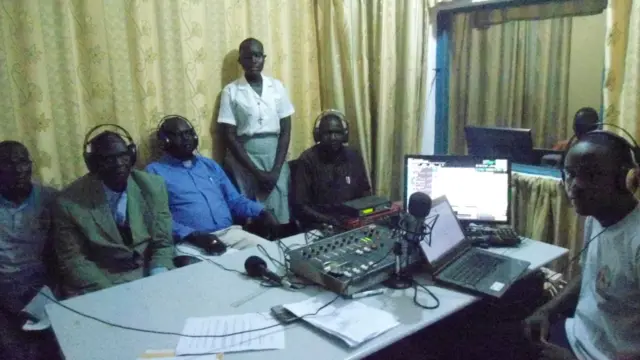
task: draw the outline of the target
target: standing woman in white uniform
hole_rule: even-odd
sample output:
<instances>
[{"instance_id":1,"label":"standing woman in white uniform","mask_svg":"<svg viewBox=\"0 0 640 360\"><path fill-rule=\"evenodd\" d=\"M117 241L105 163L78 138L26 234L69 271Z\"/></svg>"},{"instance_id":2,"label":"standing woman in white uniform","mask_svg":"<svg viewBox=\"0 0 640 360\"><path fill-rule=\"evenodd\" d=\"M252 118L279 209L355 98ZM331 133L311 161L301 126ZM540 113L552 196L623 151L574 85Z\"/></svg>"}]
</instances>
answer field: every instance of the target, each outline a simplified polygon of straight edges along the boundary
<instances>
[{"instance_id":1,"label":"standing woman in white uniform","mask_svg":"<svg viewBox=\"0 0 640 360\"><path fill-rule=\"evenodd\" d=\"M253 38L249 38L241 42L239 49L239 62L244 70L244 76L225 86L222 92L218 120L225 138L227 151L225 158L225 167L230 171L240 190L245 196L263 203L275 216L281 225L289 223L288 193L290 172L285 160L290 141L291 119L294 109L286 90L280 81L261 74L266 56L261 42Z\"/></svg>"}]
</instances>

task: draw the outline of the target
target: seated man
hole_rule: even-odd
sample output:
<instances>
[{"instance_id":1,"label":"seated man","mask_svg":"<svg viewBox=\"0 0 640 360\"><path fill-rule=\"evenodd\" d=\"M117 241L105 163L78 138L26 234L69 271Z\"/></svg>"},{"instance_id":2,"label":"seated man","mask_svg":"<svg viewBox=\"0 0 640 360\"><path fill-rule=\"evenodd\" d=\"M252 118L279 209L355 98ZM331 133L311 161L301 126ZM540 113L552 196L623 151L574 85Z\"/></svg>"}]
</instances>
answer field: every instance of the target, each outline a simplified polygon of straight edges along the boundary
<instances>
[{"instance_id":1,"label":"seated man","mask_svg":"<svg viewBox=\"0 0 640 360\"><path fill-rule=\"evenodd\" d=\"M312 225L325 224L339 226L339 222L325 212L331 212L331 206L351 200L371 195L371 188L363 159L359 153L345 145L348 140L348 126L341 112L333 110L322 112L316 121L314 131L314 138L316 145L306 150L300 155L294 177L294 215L305 229Z\"/></svg>"},{"instance_id":2,"label":"seated man","mask_svg":"<svg viewBox=\"0 0 640 360\"><path fill-rule=\"evenodd\" d=\"M51 334L40 334L21 330L26 318L21 315L22 311L44 285L53 288L51 269L47 261L48 256L50 215L48 207L55 194L53 189L31 182L32 164L27 148L22 144L14 141L2 141L0 145L0 327L0 358L8 360L15 359L45 359L56 346Z\"/></svg>"},{"instance_id":3,"label":"seated man","mask_svg":"<svg viewBox=\"0 0 640 360\"><path fill-rule=\"evenodd\" d=\"M574 118L573 128L574 134L578 139L583 135L588 132L597 128L597 123L599 123L599 116L596 110L590 107L586 107L578 110L575 115ZM569 139L566 140L560 141L554 145L553 150L567 151Z\"/></svg>"},{"instance_id":4,"label":"seated man","mask_svg":"<svg viewBox=\"0 0 640 360\"><path fill-rule=\"evenodd\" d=\"M146 171L161 176L166 182L169 195L169 204L173 220L173 235L179 242L186 241L212 253L216 251L209 246L218 239L229 247L241 249L267 243L267 240L234 227L232 216L248 219L257 219L269 227L277 227L278 223L274 216L260 204L249 200L236 190L221 167L214 160L195 154L198 144L198 138L195 130L185 118L176 115L165 118L158 129L158 140L166 154L159 160L147 166Z\"/></svg>"},{"instance_id":5,"label":"seated man","mask_svg":"<svg viewBox=\"0 0 640 360\"><path fill-rule=\"evenodd\" d=\"M569 149L563 167L565 178L565 188L574 208L579 215L587 217L585 221L585 242L580 255L582 274L571 281L561 294L539 309L525 323L543 338L550 334L550 340L559 346L543 346L545 354L553 353L566 356L554 358L601 359L640 359L640 288L638 282L640 263L640 208L633 194L623 184L628 171L637 166L632 158L629 144L624 140L602 132L592 132L584 135ZM561 316L575 309L574 316L563 322Z\"/></svg>"},{"instance_id":6,"label":"seated man","mask_svg":"<svg viewBox=\"0 0 640 360\"><path fill-rule=\"evenodd\" d=\"M63 190L55 202L52 211L55 251L60 265L62 288L65 295L73 296L106 288L165 271L172 266L174 250L171 238L171 222L165 185L161 178L132 169L135 159L135 144L129 144L116 132L104 131L88 142L85 152L85 159L89 170L88 174L80 178Z\"/></svg>"}]
</instances>

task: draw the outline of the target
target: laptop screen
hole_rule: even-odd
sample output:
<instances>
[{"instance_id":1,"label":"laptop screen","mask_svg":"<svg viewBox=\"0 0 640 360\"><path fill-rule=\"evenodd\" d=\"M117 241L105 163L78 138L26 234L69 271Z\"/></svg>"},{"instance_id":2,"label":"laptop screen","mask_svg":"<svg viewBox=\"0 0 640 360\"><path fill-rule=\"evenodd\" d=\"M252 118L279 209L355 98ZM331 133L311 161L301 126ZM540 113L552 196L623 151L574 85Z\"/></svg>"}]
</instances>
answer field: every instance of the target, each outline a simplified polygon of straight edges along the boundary
<instances>
[{"instance_id":1,"label":"laptop screen","mask_svg":"<svg viewBox=\"0 0 640 360\"><path fill-rule=\"evenodd\" d=\"M424 239L420 244L422 251L431 264L435 266L438 261L442 260L444 256L457 247L465 240L465 236L459 223L447 198L443 196L432 201L432 207L428 217L426 218L425 223L432 228L431 239L431 244L429 245L429 238Z\"/></svg>"},{"instance_id":2,"label":"laptop screen","mask_svg":"<svg viewBox=\"0 0 640 360\"><path fill-rule=\"evenodd\" d=\"M415 192L423 192L434 198L446 195L458 219L462 221L473 222L498 223L508 223L510 216L509 196L510 192L510 163L507 159L484 158L468 156L439 156L407 155L405 162L405 207L408 208L408 198Z\"/></svg>"}]
</instances>

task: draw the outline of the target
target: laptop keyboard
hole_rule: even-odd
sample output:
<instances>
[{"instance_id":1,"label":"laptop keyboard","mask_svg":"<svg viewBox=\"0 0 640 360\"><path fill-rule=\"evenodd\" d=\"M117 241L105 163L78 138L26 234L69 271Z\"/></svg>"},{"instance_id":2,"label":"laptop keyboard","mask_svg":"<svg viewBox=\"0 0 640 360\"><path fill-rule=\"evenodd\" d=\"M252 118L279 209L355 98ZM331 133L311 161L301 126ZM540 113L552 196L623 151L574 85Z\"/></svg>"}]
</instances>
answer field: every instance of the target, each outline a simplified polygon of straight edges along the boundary
<instances>
[{"instance_id":1,"label":"laptop keyboard","mask_svg":"<svg viewBox=\"0 0 640 360\"><path fill-rule=\"evenodd\" d=\"M448 277L452 280L461 283L469 285L474 285L483 278L493 272L500 265L504 262L504 260L496 257L485 255L487 254L474 253L460 260L455 264L452 267L449 271Z\"/></svg>"}]
</instances>

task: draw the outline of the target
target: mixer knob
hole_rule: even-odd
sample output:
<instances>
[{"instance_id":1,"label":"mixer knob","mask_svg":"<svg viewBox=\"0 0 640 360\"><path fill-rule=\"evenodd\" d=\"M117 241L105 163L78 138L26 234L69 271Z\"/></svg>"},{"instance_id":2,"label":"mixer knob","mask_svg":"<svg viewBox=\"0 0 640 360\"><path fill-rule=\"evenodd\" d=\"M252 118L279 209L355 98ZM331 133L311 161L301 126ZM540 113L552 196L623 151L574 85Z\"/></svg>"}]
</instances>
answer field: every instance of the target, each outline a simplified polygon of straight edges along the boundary
<instances>
[{"instance_id":1,"label":"mixer knob","mask_svg":"<svg viewBox=\"0 0 640 360\"><path fill-rule=\"evenodd\" d=\"M362 255L363 253L363 251L358 249L359 250L354 251L357 253L355 254Z\"/></svg>"},{"instance_id":2,"label":"mixer knob","mask_svg":"<svg viewBox=\"0 0 640 360\"><path fill-rule=\"evenodd\" d=\"M351 277L352 275L350 272L346 271L345 271L344 270L343 275L347 277Z\"/></svg>"},{"instance_id":3,"label":"mixer knob","mask_svg":"<svg viewBox=\"0 0 640 360\"><path fill-rule=\"evenodd\" d=\"M375 262L373 261L369 261L368 265L371 266L375 264Z\"/></svg>"},{"instance_id":4,"label":"mixer knob","mask_svg":"<svg viewBox=\"0 0 640 360\"><path fill-rule=\"evenodd\" d=\"M371 249L369 247L365 247L362 249L366 252L371 252Z\"/></svg>"},{"instance_id":5,"label":"mixer knob","mask_svg":"<svg viewBox=\"0 0 640 360\"><path fill-rule=\"evenodd\" d=\"M362 268L363 270L367 270L369 267L366 265L363 264L359 267Z\"/></svg>"},{"instance_id":6,"label":"mixer knob","mask_svg":"<svg viewBox=\"0 0 640 360\"><path fill-rule=\"evenodd\" d=\"M352 268L352 270L355 274L359 274L362 272L357 268Z\"/></svg>"}]
</instances>

